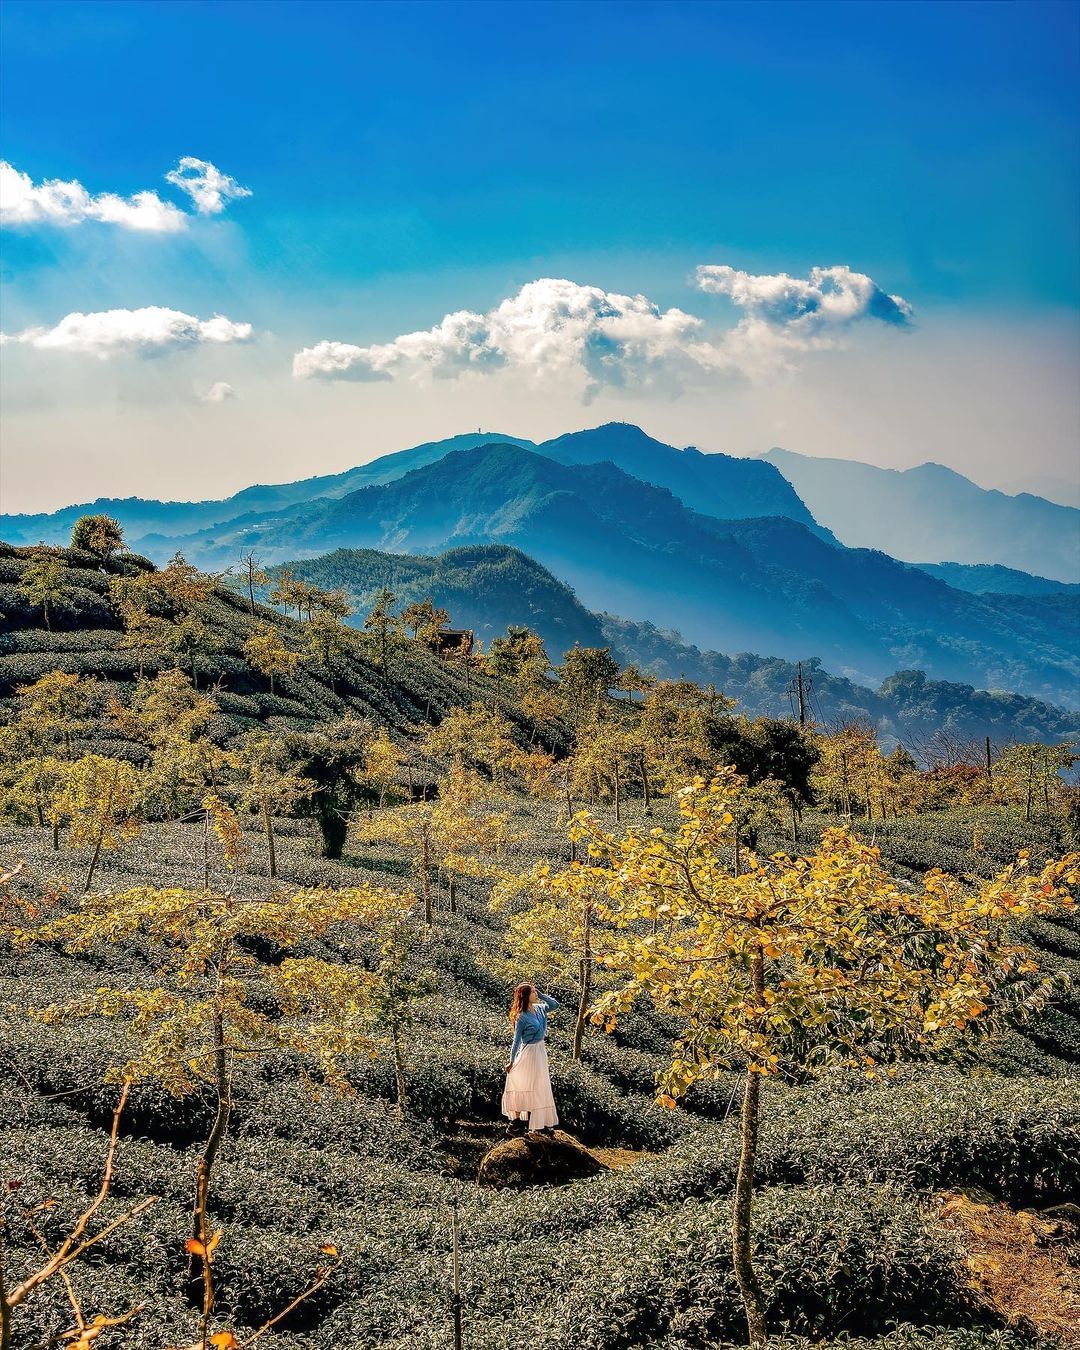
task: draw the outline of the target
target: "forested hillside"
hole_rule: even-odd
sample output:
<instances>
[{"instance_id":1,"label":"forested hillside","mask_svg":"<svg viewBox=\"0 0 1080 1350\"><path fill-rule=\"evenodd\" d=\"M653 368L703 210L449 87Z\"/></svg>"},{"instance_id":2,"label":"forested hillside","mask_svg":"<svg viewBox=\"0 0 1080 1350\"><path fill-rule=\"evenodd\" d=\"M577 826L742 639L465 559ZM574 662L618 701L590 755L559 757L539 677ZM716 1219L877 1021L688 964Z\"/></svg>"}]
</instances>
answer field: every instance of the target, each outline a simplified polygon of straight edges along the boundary
<instances>
[{"instance_id":1,"label":"forested hillside","mask_svg":"<svg viewBox=\"0 0 1080 1350\"><path fill-rule=\"evenodd\" d=\"M964 564L952 562L935 563L919 563L920 569L958 589L979 593L987 592L1020 596L1036 596L1056 594L1075 594L1080 592L1080 583L1068 583L1034 575L996 564Z\"/></svg>"},{"instance_id":2,"label":"forested hillside","mask_svg":"<svg viewBox=\"0 0 1080 1350\"><path fill-rule=\"evenodd\" d=\"M660 678L685 678L721 688L751 715L788 716L796 707L797 664L780 658L744 653L726 655L692 646L670 629L586 611L572 590L527 555L505 546L477 546L425 557L350 548L269 569L276 578L285 570L303 582L344 590L356 612L349 622L358 624L387 586L403 605L429 598L447 611L453 626L470 628L484 644L522 622L538 633L554 658L577 642L585 646L610 644L616 657ZM996 742L1069 739L1080 733L1080 714L1015 693L979 691L967 684L929 679L918 671L894 673L876 690L827 671L818 658L810 656L803 662L809 711L823 724L864 719L876 725L884 737L915 745L941 731L968 741L989 736Z\"/></svg>"}]
</instances>

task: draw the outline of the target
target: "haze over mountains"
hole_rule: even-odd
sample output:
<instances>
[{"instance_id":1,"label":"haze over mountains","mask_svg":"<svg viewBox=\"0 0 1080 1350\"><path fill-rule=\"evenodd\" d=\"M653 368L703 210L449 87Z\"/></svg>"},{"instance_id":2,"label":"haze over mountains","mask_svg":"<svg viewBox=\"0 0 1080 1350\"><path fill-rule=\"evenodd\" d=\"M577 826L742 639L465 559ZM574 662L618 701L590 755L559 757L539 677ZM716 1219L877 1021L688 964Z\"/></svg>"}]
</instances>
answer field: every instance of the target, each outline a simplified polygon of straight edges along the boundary
<instances>
[{"instance_id":1,"label":"haze over mountains","mask_svg":"<svg viewBox=\"0 0 1080 1350\"><path fill-rule=\"evenodd\" d=\"M995 563L1072 584L1080 581L1080 510L1025 493L1015 496L983 488L941 464L927 463L901 472L847 460L805 456L776 447L762 457L783 472L818 520L849 546L879 548L904 561L945 560L967 564Z\"/></svg>"},{"instance_id":2,"label":"haze over mountains","mask_svg":"<svg viewBox=\"0 0 1080 1350\"><path fill-rule=\"evenodd\" d=\"M1068 706L1080 706L1080 660L1076 640L1077 597L1054 587L1080 513L1045 502L988 493L944 469L953 523L932 537L953 563L911 567L885 553L842 545L855 533L880 545L919 511L941 517L943 496L923 474L899 475L828 460L873 486L902 478L905 488L888 503L889 521L878 524L853 488L845 515L827 494L814 490L826 510L814 513L775 462L785 451L756 460L674 449L625 424L611 424L542 443L478 433L418 446L338 474L278 486L250 488L222 502L166 503L131 501L93 503L121 519L133 549L161 562L178 549L199 565L223 568L251 549L269 564L355 549L415 555L499 544L523 551L576 591L582 606L582 641L596 610L679 631L687 642L715 652L756 652L786 660L819 656L829 668L863 684L876 684L899 668L924 670L935 679L1010 690ZM987 552L957 572L959 538L972 550L982 537L1004 552L1016 545L1004 503L1021 503L1025 552L1037 552L1032 513L1044 512L1042 563L1038 576L1006 570ZM44 517L0 517L0 536L17 543L63 542L83 506ZM934 558L921 543L904 546L910 557ZM924 481L926 497L912 492Z\"/></svg>"}]
</instances>

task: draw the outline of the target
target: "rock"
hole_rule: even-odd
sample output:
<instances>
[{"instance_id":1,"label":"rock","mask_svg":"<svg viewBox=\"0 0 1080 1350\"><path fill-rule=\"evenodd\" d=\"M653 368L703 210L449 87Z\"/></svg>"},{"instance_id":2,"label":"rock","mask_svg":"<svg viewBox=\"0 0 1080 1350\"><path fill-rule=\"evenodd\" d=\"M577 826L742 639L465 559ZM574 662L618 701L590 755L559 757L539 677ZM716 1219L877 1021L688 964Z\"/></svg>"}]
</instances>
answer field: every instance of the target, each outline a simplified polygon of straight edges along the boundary
<instances>
[{"instance_id":1,"label":"rock","mask_svg":"<svg viewBox=\"0 0 1080 1350\"><path fill-rule=\"evenodd\" d=\"M534 1133L507 1139L493 1147L484 1157L480 1165L477 1183L497 1188L516 1188L541 1185L560 1185L571 1181L594 1176L609 1169L574 1137L558 1129L551 1135Z\"/></svg>"}]
</instances>

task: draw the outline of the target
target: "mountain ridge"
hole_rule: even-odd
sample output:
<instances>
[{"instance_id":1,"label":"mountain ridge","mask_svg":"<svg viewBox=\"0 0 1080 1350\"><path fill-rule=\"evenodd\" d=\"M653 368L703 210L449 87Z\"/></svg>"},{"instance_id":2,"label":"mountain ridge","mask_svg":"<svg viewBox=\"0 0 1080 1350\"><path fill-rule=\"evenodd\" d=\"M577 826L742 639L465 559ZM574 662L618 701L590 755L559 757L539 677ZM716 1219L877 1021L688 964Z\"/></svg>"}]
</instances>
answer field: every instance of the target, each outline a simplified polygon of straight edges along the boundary
<instances>
[{"instance_id":1,"label":"mountain ridge","mask_svg":"<svg viewBox=\"0 0 1080 1350\"><path fill-rule=\"evenodd\" d=\"M953 561L967 565L996 564L1070 584L1080 581L1080 511L1027 493L1011 496L996 489L984 489L949 467L931 460L907 470L887 469L858 461L803 455L776 446L761 457L781 470L819 522L849 546L881 548L902 561L917 563L947 554Z\"/></svg>"}]
</instances>

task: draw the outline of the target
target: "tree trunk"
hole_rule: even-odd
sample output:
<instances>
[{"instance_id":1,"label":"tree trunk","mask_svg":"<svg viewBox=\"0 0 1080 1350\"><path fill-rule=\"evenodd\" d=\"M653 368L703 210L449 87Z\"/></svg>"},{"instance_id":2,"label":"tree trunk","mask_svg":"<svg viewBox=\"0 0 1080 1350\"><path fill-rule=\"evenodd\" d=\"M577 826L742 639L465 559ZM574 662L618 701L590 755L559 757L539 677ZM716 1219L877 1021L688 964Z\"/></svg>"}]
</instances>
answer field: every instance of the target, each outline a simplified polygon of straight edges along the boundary
<instances>
[{"instance_id":1,"label":"tree trunk","mask_svg":"<svg viewBox=\"0 0 1080 1350\"><path fill-rule=\"evenodd\" d=\"M210 887L210 854L209 845L210 823L210 812L204 809L203 859L203 889L209 891Z\"/></svg>"},{"instance_id":2,"label":"tree trunk","mask_svg":"<svg viewBox=\"0 0 1080 1350\"><path fill-rule=\"evenodd\" d=\"M275 841L272 818L268 801L263 798L262 805L262 811L268 851L269 878L275 879L277 875Z\"/></svg>"},{"instance_id":3,"label":"tree trunk","mask_svg":"<svg viewBox=\"0 0 1080 1350\"><path fill-rule=\"evenodd\" d=\"M105 802L102 808L100 823L94 848L84 883L83 895L89 892L103 845L103 841L112 805L117 769L114 769Z\"/></svg>"},{"instance_id":4,"label":"tree trunk","mask_svg":"<svg viewBox=\"0 0 1080 1350\"><path fill-rule=\"evenodd\" d=\"M426 833L422 837L421 850L420 879L425 911L425 924L430 928L433 924L433 914L430 884L429 861L429 841Z\"/></svg>"},{"instance_id":5,"label":"tree trunk","mask_svg":"<svg viewBox=\"0 0 1080 1350\"><path fill-rule=\"evenodd\" d=\"M592 984L591 932L592 914L592 901L586 898L583 919L583 941L579 972L579 1002L573 1040L572 1060L580 1061L582 1057L582 1048L587 1010L591 1000Z\"/></svg>"},{"instance_id":6,"label":"tree trunk","mask_svg":"<svg viewBox=\"0 0 1080 1350\"><path fill-rule=\"evenodd\" d=\"M208 1211L211 1178L216 1157L228 1130L231 1113L231 1087L227 1054L225 1045L223 1012L221 1002L226 955L224 948L218 958L218 994L213 1020L214 1054L214 1076L217 1104L215 1119L198 1165L193 1220L193 1238L203 1246L202 1265L203 1305L201 1327L202 1345L206 1347L210 1315L215 1304L211 1262L205 1253L211 1238Z\"/></svg>"},{"instance_id":7,"label":"tree trunk","mask_svg":"<svg viewBox=\"0 0 1080 1350\"><path fill-rule=\"evenodd\" d=\"M58 851L60 846L60 822L55 820L52 824L52 846L54 851Z\"/></svg>"},{"instance_id":8,"label":"tree trunk","mask_svg":"<svg viewBox=\"0 0 1080 1350\"><path fill-rule=\"evenodd\" d=\"M621 780L620 767L616 758L613 775L614 783L614 796L615 818L616 822L621 821Z\"/></svg>"},{"instance_id":9,"label":"tree trunk","mask_svg":"<svg viewBox=\"0 0 1080 1350\"><path fill-rule=\"evenodd\" d=\"M316 809L316 819L321 833L321 856L331 859L341 859L347 835L347 823L335 809L332 802L326 800L325 796L321 795L317 798Z\"/></svg>"},{"instance_id":10,"label":"tree trunk","mask_svg":"<svg viewBox=\"0 0 1080 1350\"><path fill-rule=\"evenodd\" d=\"M650 789L650 785L646 755L643 750L640 757L640 769L643 787L644 805L644 813L647 817L652 814L652 810Z\"/></svg>"},{"instance_id":11,"label":"tree trunk","mask_svg":"<svg viewBox=\"0 0 1080 1350\"><path fill-rule=\"evenodd\" d=\"M399 1025L395 1016L392 1022L391 1027L396 1086L396 1103L399 1114L404 1118L407 1108L407 1089L404 1057Z\"/></svg>"},{"instance_id":12,"label":"tree trunk","mask_svg":"<svg viewBox=\"0 0 1080 1350\"><path fill-rule=\"evenodd\" d=\"M741 1114L741 1138L740 1159L735 1188L731 1235L734 1267L746 1314L750 1346L760 1346L766 1343L764 1295L752 1263L751 1232L754 1173L759 1131L761 1075L750 1065L747 1072ZM754 954L752 971L753 995L759 1007L762 1003L764 988L763 956L759 948Z\"/></svg>"}]
</instances>

